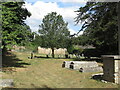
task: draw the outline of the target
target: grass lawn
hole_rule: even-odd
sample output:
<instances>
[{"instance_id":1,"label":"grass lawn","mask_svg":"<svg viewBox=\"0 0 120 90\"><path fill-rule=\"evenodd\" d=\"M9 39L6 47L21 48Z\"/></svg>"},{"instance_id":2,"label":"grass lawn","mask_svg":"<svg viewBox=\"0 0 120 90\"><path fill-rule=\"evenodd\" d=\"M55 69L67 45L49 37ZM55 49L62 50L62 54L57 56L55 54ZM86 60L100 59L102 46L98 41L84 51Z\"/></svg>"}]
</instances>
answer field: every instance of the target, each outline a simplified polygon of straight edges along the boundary
<instances>
[{"instance_id":1,"label":"grass lawn","mask_svg":"<svg viewBox=\"0 0 120 90\"><path fill-rule=\"evenodd\" d=\"M42 58L28 59L28 56L30 56L30 53L24 52L13 52L14 56L13 55L9 55L3 59L5 63L8 63L8 61L10 65L6 66L4 66L3 70L6 69L7 71L2 73L2 78L5 79L13 79L14 81L14 87L17 88L117 88L118 86L118 85L111 83L103 83L103 82L91 79L90 79L92 74L96 74L94 73L81 73L77 71L72 70L60 67L62 66L63 61L68 60L73 60L71 59L58 59L46 58ZM13 58L10 58L11 57Z\"/></svg>"}]
</instances>

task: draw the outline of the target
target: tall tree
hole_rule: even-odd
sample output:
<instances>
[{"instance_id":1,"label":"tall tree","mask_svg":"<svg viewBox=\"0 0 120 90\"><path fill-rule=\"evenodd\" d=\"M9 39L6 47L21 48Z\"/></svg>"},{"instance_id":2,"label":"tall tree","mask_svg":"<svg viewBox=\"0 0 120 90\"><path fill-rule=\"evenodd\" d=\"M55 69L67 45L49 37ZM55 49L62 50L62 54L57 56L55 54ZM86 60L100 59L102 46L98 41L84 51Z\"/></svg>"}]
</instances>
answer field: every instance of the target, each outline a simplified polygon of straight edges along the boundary
<instances>
[{"instance_id":1,"label":"tall tree","mask_svg":"<svg viewBox=\"0 0 120 90\"><path fill-rule=\"evenodd\" d=\"M44 47L53 49L52 50L52 56L54 59L54 49L57 48L64 48L68 45L66 45L66 41L70 34L70 32L68 30L67 25L69 24L65 23L65 22L62 17L61 15L57 15L57 13L55 12L51 12L53 13L50 13L43 18L42 23L40 26L39 32L40 34L41 40L42 38L42 42L41 46Z\"/></svg>"},{"instance_id":2,"label":"tall tree","mask_svg":"<svg viewBox=\"0 0 120 90\"><path fill-rule=\"evenodd\" d=\"M25 19L26 21L26 18L31 16L30 11L29 13L27 9L23 7L24 3L25 2L1 2L2 6L1 8L2 10L2 44L4 48L8 48L9 46L22 43L22 40L25 40L26 35L31 32L27 25L24 22ZM29 33L26 33L27 32Z\"/></svg>"},{"instance_id":3,"label":"tall tree","mask_svg":"<svg viewBox=\"0 0 120 90\"><path fill-rule=\"evenodd\" d=\"M119 44L119 56L120 54L120 0L118 3L117 13L118 11L118 29L119 37L118 35L119 41L117 42L119 42L118 46Z\"/></svg>"},{"instance_id":4,"label":"tall tree","mask_svg":"<svg viewBox=\"0 0 120 90\"><path fill-rule=\"evenodd\" d=\"M106 2L102 3L98 2L89 2L83 7L79 8L79 10L77 10L78 14L77 19L76 17L76 22L79 23L79 21L84 21L83 28L81 28L85 30L85 35L89 38L88 40L98 49L104 52L104 54L118 54L118 29L117 14L116 10L117 6L117 3L113 2Z\"/></svg>"}]
</instances>

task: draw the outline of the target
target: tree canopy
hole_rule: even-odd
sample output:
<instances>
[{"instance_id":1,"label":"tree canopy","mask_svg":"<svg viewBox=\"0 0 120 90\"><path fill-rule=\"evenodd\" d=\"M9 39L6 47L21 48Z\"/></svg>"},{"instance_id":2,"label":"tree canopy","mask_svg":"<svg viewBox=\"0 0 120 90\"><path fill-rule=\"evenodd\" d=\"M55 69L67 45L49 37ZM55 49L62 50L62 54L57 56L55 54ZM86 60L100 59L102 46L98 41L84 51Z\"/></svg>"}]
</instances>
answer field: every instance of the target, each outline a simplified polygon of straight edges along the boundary
<instances>
[{"instance_id":1,"label":"tree canopy","mask_svg":"<svg viewBox=\"0 0 120 90\"><path fill-rule=\"evenodd\" d=\"M29 41L31 36L31 31L29 27L29 25L28 27L25 23L26 18L31 16L31 14L27 9L23 7L24 3L25 2L1 2L2 16L2 43L3 47L10 48L10 46L17 44L18 45L25 45L25 43Z\"/></svg>"},{"instance_id":2,"label":"tree canopy","mask_svg":"<svg viewBox=\"0 0 120 90\"><path fill-rule=\"evenodd\" d=\"M54 49L57 48L64 48L68 45L66 44L68 37L69 39L70 32L68 30L67 26L68 24L64 21L62 16L61 15L57 15L57 14L56 12L52 12L50 13L43 18L42 23L42 24L38 26L40 27L39 30L41 42L40 46L43 47L47 48L51 48L52 50L52 57L54 57Z\"/></svg>"},{"instance_id":3,"label":"tree canopy","mask_svg":"<svg viewBox=\"0 0 120 90\"><path fill-rule=\"evenodd\" d=\"M105 53L103 54L117 54L118 52L118 29L117 14L116 10L117 6L117 3L115 2L103 2L105 3L97 2L88 2L84 7L78 8L80 9L75 12L78 12L78 16L76 18L76 23L79 23L80 21L84 22L83 27L82 25L82 30L85 30L83 35L78 38L82 40L80 41L83 42L85 44L91 44L103 52ZM85 37L85 41L84 39Z\"/></svg>"}]
</instances>

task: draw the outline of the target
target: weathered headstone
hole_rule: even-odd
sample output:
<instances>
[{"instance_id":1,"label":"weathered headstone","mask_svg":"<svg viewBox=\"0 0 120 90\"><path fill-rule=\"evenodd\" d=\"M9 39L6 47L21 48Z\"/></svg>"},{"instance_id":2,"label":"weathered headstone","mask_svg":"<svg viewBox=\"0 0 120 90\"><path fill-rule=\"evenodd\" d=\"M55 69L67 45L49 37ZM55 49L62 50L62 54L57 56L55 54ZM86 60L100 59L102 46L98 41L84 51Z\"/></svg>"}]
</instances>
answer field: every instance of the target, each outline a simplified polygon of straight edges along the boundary
<instances>
[{"instance_id":1,"label":"weathered headstone","mask_svg":"<svg viewBox=\"0 0 120 90\"><path fill-rule=\"evenodd\" d=\"M107 81L116 83L120 84L119 80L120 78L119 72L120 70L119 64L120 62L120 55L102 55L103 63L103 70L104 76L103 74L103 79Z\"/></svg>"}]
</instances>

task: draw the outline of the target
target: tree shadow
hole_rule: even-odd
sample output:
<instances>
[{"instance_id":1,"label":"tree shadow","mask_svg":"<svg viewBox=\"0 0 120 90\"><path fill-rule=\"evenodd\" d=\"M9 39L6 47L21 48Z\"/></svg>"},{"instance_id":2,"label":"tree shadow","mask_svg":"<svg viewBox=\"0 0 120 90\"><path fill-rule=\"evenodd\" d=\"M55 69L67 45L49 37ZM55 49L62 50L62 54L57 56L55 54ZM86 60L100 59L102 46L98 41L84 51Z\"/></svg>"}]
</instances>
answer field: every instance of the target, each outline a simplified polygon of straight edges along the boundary
<instances>
[{"instance_id":1,"label":"tree shadow","mask_svg":"<svg viewBox=\"0 0 120 90\"><path fill-rule=\"evenodd\" d=\"M34 58L50 58L52 57L42 56L36 56L35 54Z\"/></svg>"},{"instance_id":2,"label":"tree shadow","mask_svg":"<svg viewBox=\"0 0 120 90\"><path fill-rule=\"evenodd\" d=\"M103 74L97 74L95 75L94 75L90 78L92 79L100 81L103 80Z\"/></svg>"},{"instance_id":3,"label":"tree shadow","mask_svg":"<svg viewBox=\"0 0 120 90\"><path fill-rule=\"evenodd\" d=\"M48 87L47 85L44 85L40 88L36 87L34 84L30 84L34 87L32 88L22 88L10 87L6 87L1 89L4 90L10 90L8 89L15 90L42 90L40 89L45 90L56 90L58 89Z\"/></svg>"},{"instance_id":4,"label":"tree shadow","mask_svg":"<svg viewBox=\"0 0 120 90\"><path fill-rule=\"evenodd\" d=\"M44 88L47 90L55 90L51 88L46 85L43 85L43 89Z\"/></svg>"},{"instance_id":5,"label":"tree shadow","mask_svg":"<svg viewBox=\"0 0 120 90\"><path fill-rule=\"evenodd\" d=\"M34 58L38 58L51 59L67 59L69 58L61 57L53 57L55 58L51 57L47 56L48 55L44 56L36 56L35 54Z\"/></svg>"},{"instance_id":6,"label":"tree shadow","mask_svg":"<svg viewBox=\"0 0 120 90\"><path fill-rule=\"evenodd\" d=\"M22 61L24 60L20 60L20 59L16 57L17 56L10 52L5 53L7 54L2 55L2 67L3 71L5 68L14 67L18 67L25 68L25 65L31 65L31 64L23 62Z\"/></svg>"}]
</instances>

